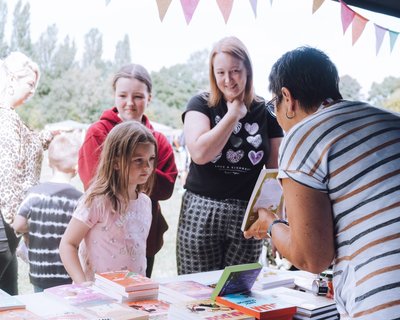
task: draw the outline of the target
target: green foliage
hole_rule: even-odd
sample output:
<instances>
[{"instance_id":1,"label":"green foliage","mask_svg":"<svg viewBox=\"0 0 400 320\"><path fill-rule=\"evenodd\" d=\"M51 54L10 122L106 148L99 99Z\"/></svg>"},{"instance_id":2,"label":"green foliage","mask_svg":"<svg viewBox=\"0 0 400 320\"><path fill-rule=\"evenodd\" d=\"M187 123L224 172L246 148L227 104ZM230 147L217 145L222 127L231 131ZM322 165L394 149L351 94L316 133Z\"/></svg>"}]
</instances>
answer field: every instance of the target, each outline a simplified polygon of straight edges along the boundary
<instances>
[{"instance_id":1,"label":"green foliage","mask_svg":"<svg viewBox=\"0 0 400 320\"><path fill-rule=\"evenodd\" d=\"M119 68L127 64L131 63L131 54L129 38L127 34L126 34L123 40L118 42L116 46L116 49L114 61L115 65Z\"/></svg>"},{"instance_id":2,"label":"green foliage","mask_svg":"<svg viewBox=\"0 0 400 320\"><path fill-rule=\"evenodd\" d=\"M7 20L8 9L7 4L4 0L0 0L0 59L7 55L8 53L8 46L5 39L5 27Z\"/></svg>"},{"instance_id":3,"label":"green foliage","mask_svg":"<svg viewBox=\"0 0 400 320\"><path fill-rule=\"evenodd\" d=\"M393 76L384 78L383 83L373 83L369 92L369 100L374 104L381 107L388 107L396 105L396 100L400 99L396 93L400 88L400 78L392 77ZM397 104L399 103L397 100Z\"/></svg>"},{"instance_id":4,"label":"green foliage","mask_svg":"<svg viewBox=\"0 0 400 320\"><path fill-rule=\"evenodd\" d=\"M21 0L18 0L14 10L13 26L11 42L11 51L20 51L28 55L28 56L32 56L32 46L30 34L30 6L27 2L23 7Z\"/></svg>"},{"instance_id":5,"label":"green foliage","mask_svg":"<svg viewBox=\"0 0 400 320\"><path fill-rule=\"evenodd\" d=\"M97 28L92 28L84 37L84 43L85 49L83 57L83 67L87 67L93 64L95 66L99 68L103 67L102 55L103 53L102 35Z\"/></svg>"},{"instance_id":6,"label":"green foliage","mask_svg":"<svg viewBox=\"0 0 400 320\"><path fill-rule=\"evenodd\" d=\"M356 79L355 79L348 75L345 75L341 77L340 76L339 89L344 99L351 100L361 100L361 96L360 92L361 90L361 86Z\"/></svg>"}]
</instances>

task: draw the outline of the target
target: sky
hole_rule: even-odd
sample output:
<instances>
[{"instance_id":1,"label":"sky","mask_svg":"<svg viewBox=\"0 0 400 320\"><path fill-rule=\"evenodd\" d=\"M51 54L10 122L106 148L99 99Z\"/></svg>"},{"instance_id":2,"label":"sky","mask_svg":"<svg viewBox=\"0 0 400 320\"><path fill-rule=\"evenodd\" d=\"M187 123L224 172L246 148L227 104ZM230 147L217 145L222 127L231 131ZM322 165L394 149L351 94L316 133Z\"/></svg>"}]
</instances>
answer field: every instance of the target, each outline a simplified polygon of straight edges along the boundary
<instances>
[{"instance_id":1,"label":"sky","mask_svg":"<svg viewBox=\"0 0 400 320\"><path fill-rule=\"evenodd\" d=\"M312 0L272 0L258 0L256 18L249 0L235 0L229 20L225 22L215 0L201 0L188 26L179 0L173 0L162 22L160 21L156 0L111 0L107 6L106 0L24 0L30 2L31 12L31 39L35 42L50 24L57 24L60 42L68 34L76 43L79 49L77 58L80 59L82 55L84 36L91 28L98 28L103 35L103 58L112 60L115 52L115 46L127 33L130 39L132 62L141 64L151 71L158 71L160 68L186 62L192 53L204 49L210 50L215 42L223 37L233 35L242 40L249 50L253 65L256 92L267 99L271 96L268 91L268 73L273 64L282 54L299 46L308 45L324 50L336 65L340 75L349 75L359 82L366 96L373 82L380 82L387 76L400 77L400 38L390 54L389 35L385 35L382 46L377 56L375 47L376 43L373 23L400 32L400 19L363 10L356 7L350 7L355 11L370 20L359 40L352 46L351 25L343 35L339 2L326 0L316 12L312 15ZM9 24L11 24L14 5L17 0L8 0Z\"/></svg>"}]
</instances>

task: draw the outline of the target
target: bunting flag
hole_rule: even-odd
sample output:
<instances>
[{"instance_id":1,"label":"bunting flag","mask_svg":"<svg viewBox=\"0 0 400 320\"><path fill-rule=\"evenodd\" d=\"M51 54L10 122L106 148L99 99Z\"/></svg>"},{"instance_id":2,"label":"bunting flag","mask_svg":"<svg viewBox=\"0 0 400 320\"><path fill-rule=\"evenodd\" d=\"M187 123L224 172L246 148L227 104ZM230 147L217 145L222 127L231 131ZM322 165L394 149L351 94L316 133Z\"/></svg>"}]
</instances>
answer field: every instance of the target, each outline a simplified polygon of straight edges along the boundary
<instances>
[{"instance_id":1,"label":"bunting flag","mask_svg":"<svg viewBox=\"0 0 400 320\"><path fill-rule=\"evenodd\" d=\"M180 0L181 4L184 14L187 25L189 24L196 9L199 2L199 0Z\"/></svg>"},{"instance_id":2,"label":"bunting flag","mask_svg":"<svg viewBox=\"0 0 400 320\"><path fill-rule=\"evenodd\" d=\"M257 0L250 0L250 3L255 17L257 17Z\"/></svg>"},{"instance_id":3,"label":"bunting flag","mask_svg":"<svg viewBox=\"0 0 400 320\"><path fill-rule=\"evenodd\" d=\"M324 1L325 0L313 0L312 14L313 14L320 8Z\"/></svg>"},{"instance_id":4,"label":"bunting flag","mask_svg":"<svg viewBox=\"0 0 400 320\"><path fill-rule=\"evenodd\" d=\"M341 16L343 31L343 33L344 35L348 27L351 23L352 22L355 15L355 12L348 7L343 1L339 0L341 4Z\"/></svg>"},{"instance_id":5,"label":"bunting flag","mask_svg":"<svg viewBox=\"0 0 400 320\"><path fill-rule=\"evenodd\" d=\"M217 3L222 14L224 18L226 24L229 18L230 14L232 10L233 4L233 0L217 0Z\"/></svg>"},{"instance_id":6,"label":"bunting flag","mask_svg":"<svg viewBox=\"0 0 400 320\"><path fill-rule=\"evenodd\" d=\"M394 32L396 31L389 30L390 46L390 52L392 52L394 46L396 41L399 34L399 32Z\"/></svg>"},{"instance_id":7,"label":"bunting flag","mask_svg":"<svg viewBox=\"0 0 400 320\"><path fill-rule=\"evenodd\" d=\"M369 20L358 14L355 14L352 25L352 45L354 45L357 41L361 35L364 30L365 27Z\"/></svg>"},{"instance_id":8,"label":"bunting flag","mask_svg":"<svg viewBox=\"0 0 400 320\"><path fill-rule=\"evenodd\" d=\"M159 13L159 15L161 22L162 22L169 7L172 1L173 0L156 0L157 2L158 9Z\"/></svg>"},{"instance_id":9,"label":"bunting flag","mask_svg":"<svg viewBox=\"0 0 400 320\"><path fill-rule=\"evenodd\" d=\"M378 55L379 51L383 41L385 34L387 30L387 29L380 26L374 23L376 39L376 55Z\"/></svg>"}]
</instances>

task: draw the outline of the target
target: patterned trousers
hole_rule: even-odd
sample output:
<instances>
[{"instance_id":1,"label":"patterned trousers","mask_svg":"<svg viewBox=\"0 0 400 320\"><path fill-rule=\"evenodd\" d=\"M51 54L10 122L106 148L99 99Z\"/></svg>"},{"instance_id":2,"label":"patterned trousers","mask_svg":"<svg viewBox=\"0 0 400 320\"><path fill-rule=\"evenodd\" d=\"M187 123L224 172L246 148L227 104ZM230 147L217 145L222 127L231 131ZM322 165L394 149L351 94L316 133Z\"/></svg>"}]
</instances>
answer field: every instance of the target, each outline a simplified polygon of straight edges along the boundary
<instances>
[{"instance_id":1,"label":"patterned trousers","mask_svg":"<svg viewBox=\"0 0 400 320\"><path fill-rule=\"evenodd\" d=\"M177 235L177 262L178 274L185 274L223 269L226 266L240 264L258 262L261 253L263 240L245 239L240 228L247 205L247 201L231 199L223 200L218 200L202 196L186 191L183 197L182 205L179 219Z\"/></svg>"}]
</instances>

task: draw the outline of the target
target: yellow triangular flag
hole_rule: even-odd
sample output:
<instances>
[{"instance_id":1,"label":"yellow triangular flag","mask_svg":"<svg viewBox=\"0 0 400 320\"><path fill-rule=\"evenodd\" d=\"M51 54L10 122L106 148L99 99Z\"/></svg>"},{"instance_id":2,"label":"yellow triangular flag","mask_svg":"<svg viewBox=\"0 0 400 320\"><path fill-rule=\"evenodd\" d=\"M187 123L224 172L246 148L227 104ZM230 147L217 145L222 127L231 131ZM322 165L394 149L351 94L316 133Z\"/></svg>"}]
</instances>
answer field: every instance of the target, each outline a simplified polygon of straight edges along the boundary
<instances>
[{"instance_id":1,"label":"yellow triangular flag","mask_svg":"<svg viewBox=\"0 0 400 320\"><path fill-rule=\"evenodd\" d=\"M227 23L228 20L233 6L233 0L217 0L217 3L226 23Z\"/></svg>"},{"instance_id":2,"label":"yellow triangular flag","mask_svg":"<svg viewBox=\"0 0 400 320\"><path fill-rule=\"evenodd\" d=\"M156 0L158 8L159 14L159 15L161 22L162 22L169 7L172 1L173 0Z\"/></svg>"},{"instance_id":3,"label":"yellow triangular flag","mask_svg":"<svg viewBox=\"0 0 400 320\"><path fill-rule=\"evenodd\" d=\"M325 0L313 0L312 14L313 14L320 8L324 1Z\"/></svg>"}]
</instances>

